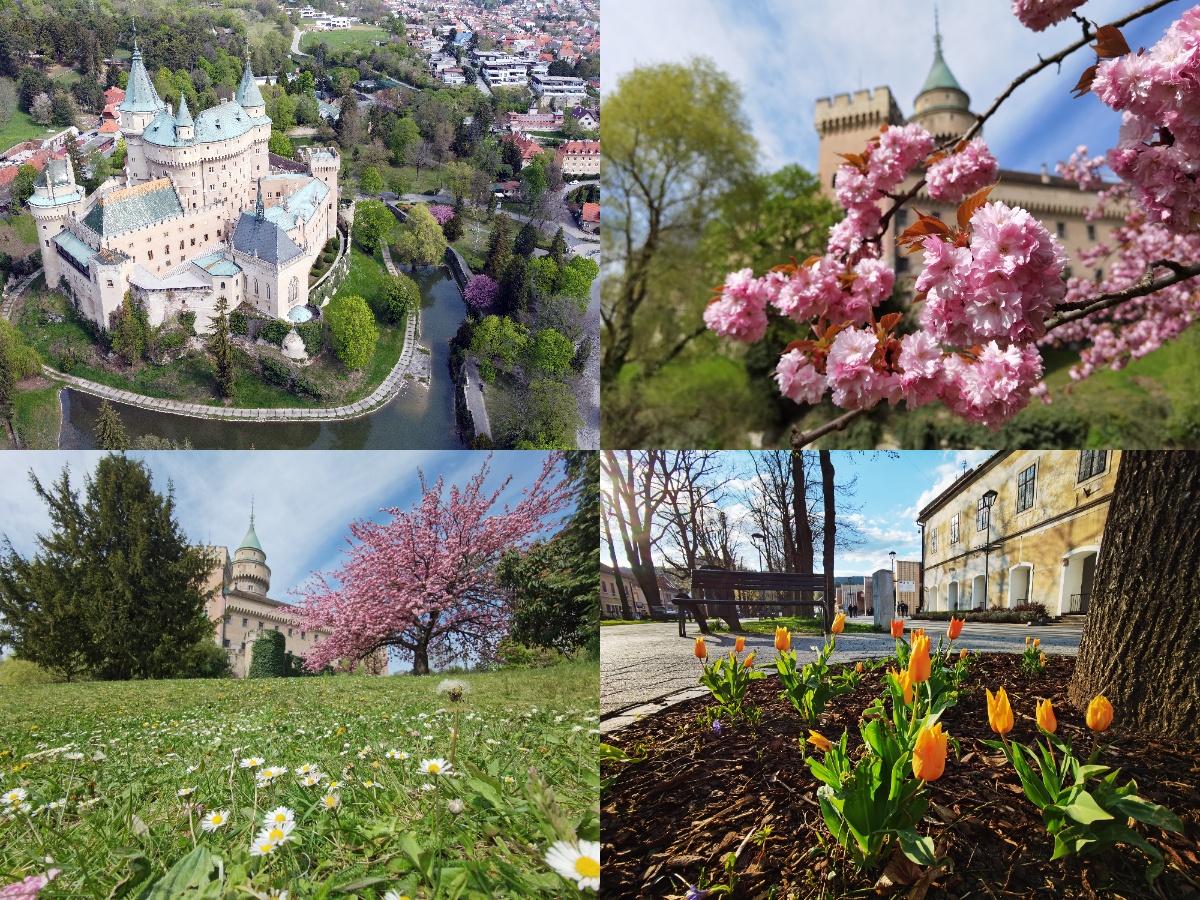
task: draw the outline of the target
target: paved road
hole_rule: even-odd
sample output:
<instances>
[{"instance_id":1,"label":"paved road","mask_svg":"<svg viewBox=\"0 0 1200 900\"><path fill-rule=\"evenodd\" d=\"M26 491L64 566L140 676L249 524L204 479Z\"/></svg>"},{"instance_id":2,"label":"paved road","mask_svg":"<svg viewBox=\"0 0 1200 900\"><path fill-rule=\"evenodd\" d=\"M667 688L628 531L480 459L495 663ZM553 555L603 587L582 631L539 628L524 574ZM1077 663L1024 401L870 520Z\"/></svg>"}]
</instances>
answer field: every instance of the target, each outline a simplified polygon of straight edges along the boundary
<instances>
[{"instance_id":1,"label":"paved road","mask_svg":"<svg viewBox=\"0 0 1200 900\"><path fill-rule=\"evenodd\" d=\"M694 637L700 633L689 623L687 640L679 638L677 622L601 627L601 711L603 716L697 686L699 664L693 655ZM957 643L969 649L990 652L1021 652L1026 634L1042 639L1042 648L1049 654L1076 655L1082 633L1082 624L1032 628L1021 625L967 624ZM863 658L885 657L894 653L894 640L887 634L842 634L832 659L838 662ZM760 664L776 659L773 635L746 635L747 648L758 650ZM801 662L813 659L822 640L818 635L798 635L792 640ZM723 632L706 639L710 654L726 653L733 648L735 636ZM945 633L947 623L922 622L936 647L936 637ZM850 621L870 622L868 616Z\"/></svg>"},{"instance_id":2,"label":"paved road","mask_svg":"<svg viewBox=\"0 0 1200 900\"><path fill-rule=\"evenodd\" d=\"M584 332L590 343L590 351L585 368L576 385L576 395L581 418L581 426L577 429L576 442L579 449L598 450L600 446L600 366L599 329L600 325L599 304L600 278L593 281L589 306L583 325Z\"/></svg>"},{"instance_id":3,"label":"paved road","mask_svg":"<svg viewBox=\"0 0 1200 900\"><path fill-rule=\"evenodd\" d=\"M465 382L464 388L467 404L473 420L475 434L486 434L490 437L494 437L483 396L483 381L480 375L476 359L472 357L466 361L464 374Z\"/></svg>"}]
</instances>

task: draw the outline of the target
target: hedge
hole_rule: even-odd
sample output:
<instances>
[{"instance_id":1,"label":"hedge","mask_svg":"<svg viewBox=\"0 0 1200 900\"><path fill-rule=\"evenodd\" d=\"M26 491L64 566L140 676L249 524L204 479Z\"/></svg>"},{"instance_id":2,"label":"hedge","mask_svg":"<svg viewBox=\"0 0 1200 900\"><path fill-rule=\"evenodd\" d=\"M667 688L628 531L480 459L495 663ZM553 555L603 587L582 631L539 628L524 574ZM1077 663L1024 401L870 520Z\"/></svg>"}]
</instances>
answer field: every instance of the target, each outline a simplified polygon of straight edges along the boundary
<instances>
[{"instance_id":1,"label":"hedge","mask_svg":"<svg viewBox=\"0 0 1200 900\"><path fill-rule=\"evenodd\" d=\"M284 363L271 357L265 356L260 359L264 381L287 388L291 382L292 374L290 368Z\"/></svg>"},{"instance_id":2,"label":"hedge","mask_svg":"<svg viewBox=\"0 0 1200 900\"><path fill-rule=\"evenodd\" d=\"M285 640L283 633L272 629L264 631L252 644L252 660L247 678L261 678L284 677L286 673Z\"/></svg>"},{"instance_id":3,"label":"hedge","mask_svg":"<svg viewBox=\"0 0 1200 900\"><path fill-rule=\"evenodd\" d=\"M1021 624L1049 617L1046 607L1040 603L1023 604L1010 608L995 608L984 610L928 611L918 613L912 616L913 619L933 621L948 621L952 616L970 621L998 623L1012 623Z\"/></svg>"}]
</instances>

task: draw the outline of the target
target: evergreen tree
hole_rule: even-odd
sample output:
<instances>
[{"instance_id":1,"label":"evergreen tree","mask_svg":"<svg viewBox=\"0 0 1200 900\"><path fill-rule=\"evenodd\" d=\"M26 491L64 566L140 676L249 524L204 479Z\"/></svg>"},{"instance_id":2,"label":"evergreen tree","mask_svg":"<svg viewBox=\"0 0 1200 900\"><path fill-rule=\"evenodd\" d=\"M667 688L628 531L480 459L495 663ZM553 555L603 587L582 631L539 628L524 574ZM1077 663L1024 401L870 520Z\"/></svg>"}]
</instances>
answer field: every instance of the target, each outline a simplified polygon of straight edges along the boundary
<instances>
[{"instance_id":1,"label":"evergreen tree","mask_svg":"<svg viewBox=\"0 0 1200 900\"><path fill-rule=\"evenodd\" d=\"M112 340L113 348L128 364L132 365L142 359L146 352L149 328L148 316L143 305L127 290L122 304L116 312L112 329Z\"/></svg>"},{"instance_id":2,"label":"evergreen tree","mask_svg":"<svg viewBox=\"0 0 1200 900\"><path fill-rule=\"evenodd\" d=\"M130 449L130 442L119 415L115 407L107 400L102 400L96 426L94 431L97 449L112 451L122 451Z\"/></svg>"},{"instance_id":3,"label":"evergreen tree","mask_svg":"<svg viewBox=\"0 0 1200 900\"><path fill-rule=\"evenodd\" d=\"M511 230L511 218L500 214L495 220L490 238L487 259L483 273L495 280L500 281L512 255L513 245Z\"/></svg>"},{"instance_id":4,"label":"evergreen tree","mask_svg":"<svg viewBox=\"0 0 1200 900\"><path fill-rule=\"evenodd\" d=\"M513 315L527 309L532 295L531 281L527 260L522 256L514 255L509 260L501 277L497 311L503 315Z\"/></svg>"},{"instance_id":5,"label":"evergreen tree","mask_svg":"<svg viewBox=\"0 0 1200 900\"><path fill-rule=\"evenodd\" d=\"M52 525L49 534L37 536L38 552L30 559L21 558L7 541L0 565L0 640L14 648L15 655L70 678L85 671L100 679L163 678L188 674L207 643L212 643L212 626L204 612L205 584L216 562L209 551L193 545L176 522L172 489L163 495L154 491L150 473L143 462L114 453L101 459L80 493L74 489L67 469L48 490L31 474L33 487L49 508Z\"/></svg>"},{"instance_id":6,"label":"evergreen tree","mask_svg":"<svg viewBox=\"0 0 1200 900\"><path fill-rule=\"evenodd\" d=\"M563 228L560 226L553 238L549 250L549 256L554 262L557 267L561 269L565 262L567 249L567 245Z\"/></svg>"},{"instance_id":7,"label":"evergreen tree","mask_svg":"<svg viewBox=\"0 0 1200 900\"><path fill-rule=\"evenodd\" d=\"M216 370L216 382L219 394L223 397L232 397L235 372L229 328L228 314L228 303L225 297L221 295L214 310L216 315L211 319L213 330L208 342L208 349L214 358Z\"/></svg>"},{"instance_id":8,"label":"evergreen tree","mask_svg":"<svg viewBox=\"0 0 1200 900\"><path fill-rule=\"evenodd\" d=\"M452 242L461 238L464 232L464 226L461 218L458 214L454 214L446 223L443 227L443 232L447 240Z\"/></svg>"},{"instance_id":9,"label":"evergreen tree","mask_svg":"<svg viewBox=\"0 0 1200 900\"><path fill-rule=\"evenodd\" d=\"M347 152L362 141L362 130L358 106L356 97L352 90L348 90L341 98L340 111L336 129L338 144Z\"/></svg>"},{"instance_id":10,"label":"evergreen tree","mask_svg":"<svg viewBox=\"0 0 1200 900\"><path fill-rule=\"evenodd\" d=\"M526 222L518 233L514 243L514 251L528 260L537 248L538 232L535 226L530 222Z\"/></svg>"}]
</instances>

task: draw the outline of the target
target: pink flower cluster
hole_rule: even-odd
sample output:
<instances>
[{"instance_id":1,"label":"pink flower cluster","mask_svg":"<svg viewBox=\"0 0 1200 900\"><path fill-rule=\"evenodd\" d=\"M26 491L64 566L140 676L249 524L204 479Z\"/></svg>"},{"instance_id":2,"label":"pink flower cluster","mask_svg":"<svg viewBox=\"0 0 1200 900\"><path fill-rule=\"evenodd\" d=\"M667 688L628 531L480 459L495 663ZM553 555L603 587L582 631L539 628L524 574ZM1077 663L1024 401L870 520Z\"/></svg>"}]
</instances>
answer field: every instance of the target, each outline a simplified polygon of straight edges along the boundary
<instances>
[{"instance_id":1,"label":"pink flower cluster","mask_svg":"<svg viewBox=\"0 0 1200 900\"><path fill-rule=\"evenodd\" d=\"M1066 162L1059 162L1056 166L1056 173L1060 176L1078 183L1082 191L1090 191L1099 190L1103 185L1103 179L1099 171L1106 163L1105 155L1089 156L1087 145L1079 145L1075 151Z\"/></svg>"},{"instance_id":2,"label":"pink flower cluster","mask_svg":"<svg viewBox=\"0 0 1200 900\"><path fill-rule=\"evenodd\" d=\"M967 348L995 340L1002 346L1034 342L1045 334L1045 320L1066 291L1061 278L1067 259L1065 250L1041 223L1021 208L1011 208L1001 202L988 202L971 217L971 236L969 246L958 246L934 234L923 241L925 268L916 283L916 290L927 294L921 317L924 326L940 343Z\"/></svg>"},{"instance_id":3,"label":"pink flower cluster","mask_svg":"<svg viewBox=\"0 0 1200 900\"><path fill-rule=\"evenodd\" d=\"M1100 61L1091 89L1104 103L1125 114L1117 146L1108 152L1108 164L1117 175L1131 184L1134 199L1148 211L1151 220L1179 233L1200 231L1200 190L1197 186L1197 173L1200 169L1200 6L1186 11L1150 50Z\"/></svg>"},{"instance_id":4,"label":"pink flower cluster","mask_svg":"<svg viewBox=\"0 0 1200 900\"><path fill-rule=\"evenodd\" d=\"M444 226L455 214L453 207L443 204L428 205L427 209L440 226Z\"/></svg>"},{"instance_id":5,"label":"pink flower cluster","mask_svg":"<svg viewBox=\"0 0 1200 900\"><path fill-rule=\"evenodd\" d=\"M499 291L499 283L485 274L480 274L474 276L467 285L463 293L463 297L467 304L476 309L486 309L491 307L497 299Z\"/></svg>"},{"instance_id":6,"label":"pink flower cluster","mask_svg":"<svg viewBox=\"0 0 1200 900\"><path fill-rule=\"evenodd\" d=\"M57 869L50 869L44 874L27 877L20 882L15 882L0 888L0 898L7 900L17 900L17 898L36 898L41 889L60 874L61 870Z\"/></svg>"},{"instance_id":7,"label":"pink flower cluster","mask_svg":"<svg viewBox=\"0 0 1200 900\"><path fill-rule=\"evenodd\" d=\"M966 197L995 182L998 169L997 162L984 141L977 137L968 142L960 151L950 154L935 162L927 169L926 178L929 194L933 199L948 203L957 203Z\"/></svg>"},{"instance_id":8,"label":"pink flower cluster","mask_svg":"<svg viewBox=\"0 0 1200 900\"><path fill-rule=\"evenodd\" d=\"M1012 0L1012 11L1024 26L1038 32L1069 17L1073 10L1082 5L1087 0Z\"/></svg>"},{"instance_id":9,"label":"pink flower cluster","mask_svg":"<svg viewBox=\"0 0 1200 900\"><path fill-rule=\"evenodd\" d=\"M703 315L706 326L721 336L749 343L758 342L765 334L768 323L765 307L764 279L755 278L752 268L746 268L727 275L724 286L720 294L709 303Z\"/></svg>"}]
</instances>

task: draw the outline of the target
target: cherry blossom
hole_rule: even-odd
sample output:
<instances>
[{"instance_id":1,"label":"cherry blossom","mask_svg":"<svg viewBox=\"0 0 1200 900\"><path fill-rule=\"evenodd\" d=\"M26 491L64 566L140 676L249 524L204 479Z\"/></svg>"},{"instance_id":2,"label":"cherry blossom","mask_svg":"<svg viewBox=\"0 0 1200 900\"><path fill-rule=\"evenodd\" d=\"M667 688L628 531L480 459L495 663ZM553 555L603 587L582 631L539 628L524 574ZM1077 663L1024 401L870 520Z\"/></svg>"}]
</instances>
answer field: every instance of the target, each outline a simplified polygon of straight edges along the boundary
<instances>
[{"instance_id":1,"label":"cherry blossom","mask_svg":"<svg viewBox=\"0 0 1200 900\"><path fill-rule=\"evenodd\" d=\"M1075 9L1083 4L1087 0L1012 0L1012 11L1025 27L1039 32L1068 18Z\"/></svg>"},{"instance_id":2,"label":"cherry blossom","mask_svg":"<svg viewBox=\"0 0 1200 900\"><path fill-rule=\"evenodd\" d=\"M444 226L455 214L453 207L443 204L433 204L426 207L427 209L440 226Z\"/></svg>"},{"instance_id":3,"label":"cherry blossom","mask_svg":"<svg viewBox=\"0 0 1200 900\"><path fill-rule=\"evenodd\" d=\"M926 176L929 193L932 198L942 202L957 203L966 197L995 182L998 170L998 163L982 139L974 138L959 150L936 161L929 166Z\"/></svg>"},{"instance_id":4,"label":"cherry blossom","mask_svg":"<svg viewBox=\"0 0 1200 900\"><path fill-rule=\"evenodd\" d=\"M485 274L477 274L467 284L463 294L464 300L472 307L476 309L486 309L491 307L496 301L499 291L499 283Z\"/></svg>"}]
</instances>

